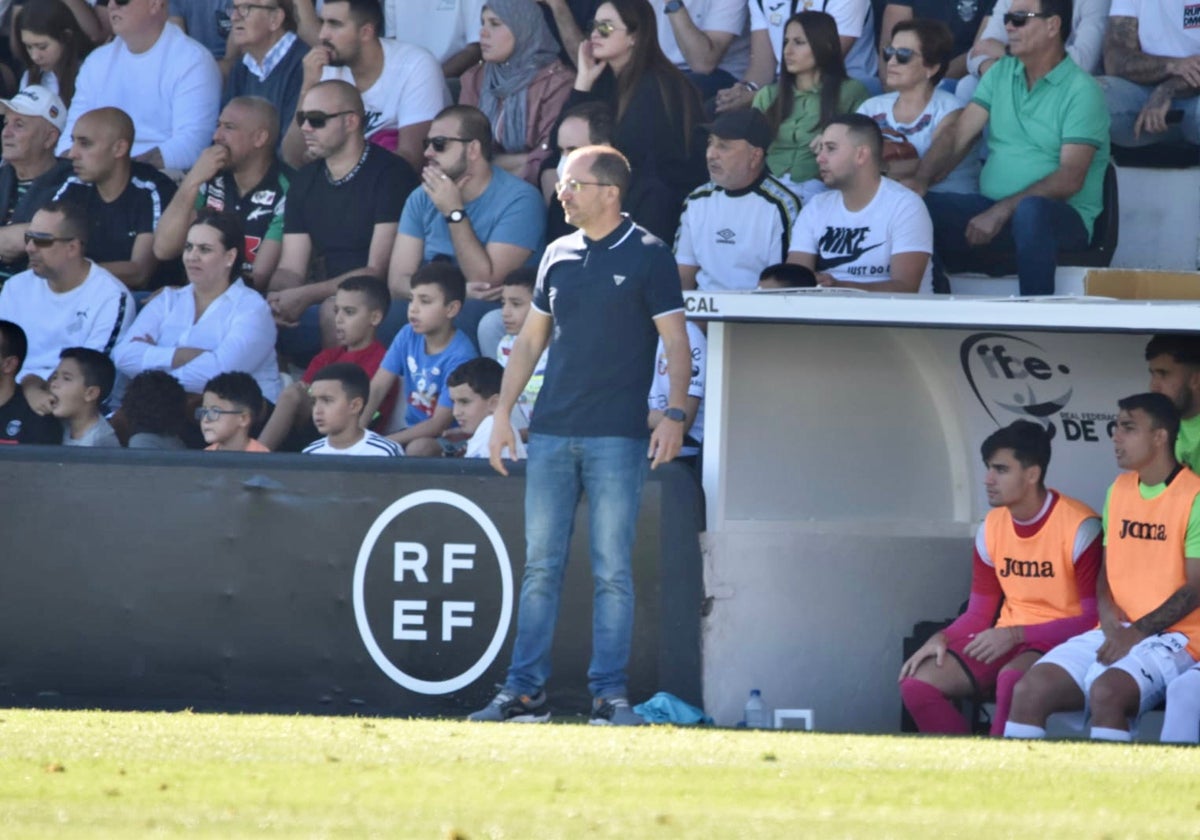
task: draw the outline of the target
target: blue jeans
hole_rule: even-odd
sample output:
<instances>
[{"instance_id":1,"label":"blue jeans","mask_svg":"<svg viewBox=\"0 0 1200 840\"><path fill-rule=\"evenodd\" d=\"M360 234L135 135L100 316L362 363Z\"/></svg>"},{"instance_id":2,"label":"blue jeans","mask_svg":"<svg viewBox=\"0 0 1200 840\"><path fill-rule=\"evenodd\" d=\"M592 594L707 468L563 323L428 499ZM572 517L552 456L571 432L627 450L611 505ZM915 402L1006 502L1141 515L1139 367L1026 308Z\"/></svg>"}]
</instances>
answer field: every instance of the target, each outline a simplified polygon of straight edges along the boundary
<instances>
[{"instance_id":1,"label":"blue jeans","mask_svg":"<svg viewBox=\"0 0 1200 840\"><path fill-rule=\"evenodd\" d=\"M534 434L529 438L525 502L527 558L521 587L516 635L505 689L517 693L534 694L546 684L552 670L550 657L565 568L568 558L576 509L583 493L587 495L592 576L594 583L592 656L588 671L590 693L597 698L626 697L626 669L630 653L634 612L632 550L641 496L648 469L647 440L618 437L579 438Z\"/></svg>"},{"instance_id":2,"label":"blue jeans","mask_svg":"<svg viewBox=\"0 0 1200 840\"><path fill-rule=\"evenodd\" d=\"M1182 140L1194 144L1200 144L1200 102L1194 97L1175 98L1171 104L1171 109L1182 112L1182 121L1176 125L1169 125L1165 133L1151 134L1143 133L1138 137L1134 136L1134 126L1141 111L1148 101L1156 86L1138 84L1119 77L1101 76L1097 80L1103 90L1111 121L1110 135L1113 143L1125 147L1135 147L1164 142L1178 143Z\"/></svg>"},{"instance_id":3,"label":"blue jeans","mask_svg":"<svg viewBox=\"0 0 1200 840\"><path fill-rule=\"evenodd\" d=\"M965 237L967 225L971 219L993 206L996 202L981 195L971 194L928 192L924 198L933 223L935 256L939 261L960 257L978 261L992 254L1015 255L1021 296L1054 294L1058 252L1086 249L1090 241L1090 235L1078 213L1067 202L1033 196L1021 200L1010 220L990 243L982 246L969 246Z\"/></svg>"}]
</instances>

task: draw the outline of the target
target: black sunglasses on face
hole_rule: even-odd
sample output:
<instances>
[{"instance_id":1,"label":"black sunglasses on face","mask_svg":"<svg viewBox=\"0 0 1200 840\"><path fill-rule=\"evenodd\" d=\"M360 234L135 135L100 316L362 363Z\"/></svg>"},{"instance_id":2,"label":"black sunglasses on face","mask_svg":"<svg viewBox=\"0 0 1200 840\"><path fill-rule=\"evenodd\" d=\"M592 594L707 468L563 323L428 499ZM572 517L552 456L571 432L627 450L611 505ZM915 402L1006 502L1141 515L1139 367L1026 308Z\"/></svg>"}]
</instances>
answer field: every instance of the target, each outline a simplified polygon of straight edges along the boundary
<instances>
[{"instance_id":1,"label":"black sunglasses on face","mask_svg":"<svg viewBox=\"0 0 1200 840\"><path fill-rule=\"evenodd\" d=\"M314 110L310 111L297 110L295 113L295 120L298 127L303 127L306 120L313 129L323 129L331 118L355 112L347 110L339 112L329 113Z\"/></svg>"},{"instance_id":2,"label":"black sunglasses on face","mask_svg":"<svg viewBox=\"0 0 1200 840\"><path fill-rule=\"evenodd\" d=\"M58 242L70 242L75 237L57 237L52 234L28 231L24 233L24 242L27 244L33 243L38 249L47 248Z\"/></svg>"},{"instance_id":3,"label":"black sunglasses on face","mask_svg":"<svg viewBox=\"0 0 1200 840\"><path fill-rule=\"evenodd\" d=\"M427 137L424 141L424 149L433 148L435 152L440 153L444 152L450 142L456 142L467 143L471 142L469 138L442 136Z\"/></svg>"},{"instance_id":4,"label":"black sunglasses on face","mask_svg":"<svg viewBox=\"0 0 1200 840\"><path fill-rule=\"evenodd\" d=\"M1028 11L1006 12L1003 17L1004 24L1019 28L1024 27L1029 20L1035 18L1047 18L1053 15L1049 13Z\"/></svg>"},{"instance_id":5,"label":"black sunglasses on face","mask_svg":"<svg viewBox=\"0 0 1200 840\"><path fill-rule=\"evenodd\" d=\"M908 64L918 53L912 49L907 47L895 48L890 46L883 49L883 54L885 62L895 58L899 64L904 65Z\"/></svg>"}]
</instances>

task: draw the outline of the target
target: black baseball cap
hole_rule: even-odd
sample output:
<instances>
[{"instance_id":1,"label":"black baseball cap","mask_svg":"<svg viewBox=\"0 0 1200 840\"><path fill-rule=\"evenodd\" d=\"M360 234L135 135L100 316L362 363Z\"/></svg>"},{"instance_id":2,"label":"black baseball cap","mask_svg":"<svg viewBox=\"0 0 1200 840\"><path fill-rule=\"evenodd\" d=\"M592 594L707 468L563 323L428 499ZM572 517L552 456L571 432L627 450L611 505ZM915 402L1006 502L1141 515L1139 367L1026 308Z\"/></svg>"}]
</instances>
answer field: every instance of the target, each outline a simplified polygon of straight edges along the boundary
<instances>
[{"instance_id":1,"label":"black baseball cap","mask_svg":"<svg viewBox=\"0 0 1200 840\"><path fill-rule=\"evenodd\" d=\"M753 108L745 108L723 113L713 122L704 126L711 135L728 140L744 140L754 146L765 149L769 147L773 139L769 123L763 113Z\"/></svg>"}]
</instances>

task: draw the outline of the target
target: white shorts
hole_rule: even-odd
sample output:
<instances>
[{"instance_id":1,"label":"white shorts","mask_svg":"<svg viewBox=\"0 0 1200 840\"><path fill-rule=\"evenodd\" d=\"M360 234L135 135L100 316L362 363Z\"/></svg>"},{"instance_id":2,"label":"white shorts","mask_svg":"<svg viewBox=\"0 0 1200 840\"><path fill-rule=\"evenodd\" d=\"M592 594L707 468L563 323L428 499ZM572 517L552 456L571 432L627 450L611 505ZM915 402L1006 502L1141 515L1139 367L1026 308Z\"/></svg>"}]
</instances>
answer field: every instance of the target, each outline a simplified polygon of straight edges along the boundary
<instances>
[{"instance_id":1,"label":"white shorts","mask_svg":"<svg viewBox=\"0 0 1200 840\"><path fill-rule=\"evenodd\" d=\"M1111 665L1106 666L1096 661L1096 654L1105 639L1102 629L1095 629L1074 637L1052 649L1036 663L1035 667L1045 664L1054 664L1066 671L1087 698L1092 684L1099 676L1110 668L1119 669L1130 675L1138 686L1140 697L1139 715L1153 709L1164 700L1167 686L1178 676L1196 664L1186 647L1188 639L1185 634L1174 632L1149 637L1134 645L1127 655Z\"/></svg>"}]
</instances>

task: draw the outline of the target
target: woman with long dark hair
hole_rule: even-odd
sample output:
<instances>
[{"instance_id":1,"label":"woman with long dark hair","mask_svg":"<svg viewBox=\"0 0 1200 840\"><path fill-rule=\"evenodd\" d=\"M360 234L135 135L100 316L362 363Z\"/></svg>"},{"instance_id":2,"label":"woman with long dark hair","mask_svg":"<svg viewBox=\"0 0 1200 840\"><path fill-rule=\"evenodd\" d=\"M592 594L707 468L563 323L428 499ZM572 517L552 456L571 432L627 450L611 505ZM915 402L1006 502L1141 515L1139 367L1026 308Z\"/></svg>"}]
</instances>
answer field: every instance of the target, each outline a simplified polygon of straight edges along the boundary
<instances>
[{"instance_id":1,"label":"woman with long dark hair","mask_svg":"<svg viewBox=\"0 0 1200 840\"><path fill-rule=\"evenodd\" d=\"M21 8L14 29L14 49L25 70L19 83L21 90L28 85L41 85L58 94L68 108L74 95L76 77L83 61L94 44L81 28L74 14L61 0L32 0Z\"/></svg>"},{"instance_id":2,"label":"woman with long dark hair","mask_svg":"<svg viewBox=\"0 0 1200 840\"><path fill-rule=\"evenodd\" d=\"M817 178L818 172L813 144L830 118L836 114L853 112L868 96L866 87L847 76L835 20L825 12L805 11L792 16L786 24L779 81L760 90L754 98L753 107L766 113L776 135L767 153L767 164L772 173L804 198L824 188Z\"/></svg>"},{"instance_id":3,"label":"woman with long dark hair","mask_svg":"<svg viewBox=\"0 0 1200 840\"><path fill-rule=\"evenodd\" d=\"M587 39L580 44L575 85L564 109L586 101L600 99L610 103L616 116L614 146L628 158L634 177L626 204L635 220L668 242L672 241L685 196L706 179L703 135L698 130L703 108L698 91L660 50L654 13L647 0L608 0L598 7Z\"/></svg>"}]
</instances>

